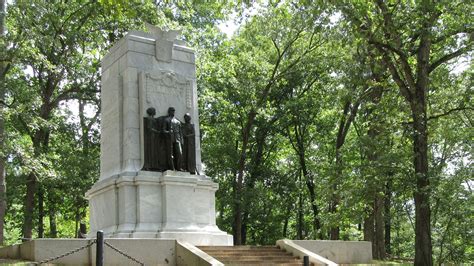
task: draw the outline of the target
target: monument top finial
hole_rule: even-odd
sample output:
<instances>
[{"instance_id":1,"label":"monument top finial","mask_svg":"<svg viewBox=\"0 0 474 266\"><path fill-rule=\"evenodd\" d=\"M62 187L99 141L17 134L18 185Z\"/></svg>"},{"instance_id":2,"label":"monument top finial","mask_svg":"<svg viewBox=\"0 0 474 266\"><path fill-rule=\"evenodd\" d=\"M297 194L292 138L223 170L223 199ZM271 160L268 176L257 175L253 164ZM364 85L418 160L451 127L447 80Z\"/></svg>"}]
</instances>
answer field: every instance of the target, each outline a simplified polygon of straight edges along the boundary
<instances>
[{"instance_id":1,"label":"monument top finial","mask_svg":"<svg viewBox=\"0 0 474 266\"><path fill-rule=\"evenodd\" d=\"M158 37L158 39L170 41L174 42L181 33L181 31L179 30L167 30L167 31L160 28L151 24L145 22L145 25L149 33L153 35Z\"/></svg>"}]
</instances>

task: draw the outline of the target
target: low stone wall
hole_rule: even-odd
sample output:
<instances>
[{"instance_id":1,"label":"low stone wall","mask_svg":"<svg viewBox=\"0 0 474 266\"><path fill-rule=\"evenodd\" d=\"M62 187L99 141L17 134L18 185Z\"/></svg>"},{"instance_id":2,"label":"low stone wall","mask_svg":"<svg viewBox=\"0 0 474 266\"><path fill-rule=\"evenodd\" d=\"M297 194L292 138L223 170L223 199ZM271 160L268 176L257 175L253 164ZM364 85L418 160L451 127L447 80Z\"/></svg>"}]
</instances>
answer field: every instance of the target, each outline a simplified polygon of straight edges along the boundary
<instances>
[{"instance_id":1,"label":"low stone wall","mask_svg":"<svg viewBox=\"0 0 474 266\"><path fill-rule=\"evenodd\" d=\"M147 265L176 265L176 240L172 239L116 239L105 239L105 241L111 245L141 262ZM0 258L19 259L38 262L55 257L84 246L91 243L92 239L36 239L21 244L0 248ZM50 263L55 263L69 265L95 265L96 251L96 244L86 248L75 253L53 261ZM135 263L104 244L104 264L109 265L115 265L132 264Z\"/></svg>"},{"instance_id":2,"label":"low stone wall","mask_svg":"<svg viewBox=\"0 0 474 266\"><path fill-rule=\"evenodd\" d=\"M118 239L104 239L108 243L129 255L138 260L146 265L176 265L176 240L172 239ZM104 245L104 263L108 265L121 265L125 264L136 265L136 264ZM94 245L94 247L91 254L94 259L93 266L95 263L96 250Z\"/></svg>"},{"instance_id":3,"label":"low stone wall","mask_svg":"<svg viewBox=\"0 0 474 266\"><path fill-rule=\"evenodd\" d=\"M309 262L315 265L326 265L333 266L337 265L337 263L315 253L300 246L296 244L291 240L285 239L281 240L278 240L276 244L277 246L286 251L302 259L305 257L303 256L308 256L309 260Z\"/></svg>"},{"instance_id":4,"label":"low stone wall","mask_svg":"<svg viewBox=\"0 0 474 266\"><path fill-rule=\"evenodd\" d=\"M0 258L5 259L21 259L20 250L20 244L16 244L14 245L0 248Z\"/></svg>"},{"instance_id":5,"label":"low stone wall","mask_svg":"<svg viewBox=\"0 0 474 266\"><path fill-rule=\"evenodd\" d=\"M114 238L106 238L106 242L134 258L148 265L193 265L202 266L223 264L200 250L191 244L173 239L155 239L151 238L141 239L128 238L124 239ZM312 263L330 265L341 264L372 263L371 243L366 241L337 241L315 240L286 240L278 240L277 245L299 257L309 256ZM17 245L0 248L0 258L9 259L20 259L39 262L68 252L91 243L92 239L36 239ZM95 265L96 247L95 244L78 252L51 262L69 265ZM104 264L111 265L133 264L132 261L108 247L104 245Z\"/></svg>"},{"instance_id":6,"label":"low stone wall","mask_svg":"<svg viewBox=\"0 0 474 266\"><path fill-rule=\"evenodd\" d=\"M371 242L367 241L362 241L316 240L292 240L293 243L299 246L334 262L340 264L370 263L372 262L372 255Z\"/></svg>"}]
</instances>

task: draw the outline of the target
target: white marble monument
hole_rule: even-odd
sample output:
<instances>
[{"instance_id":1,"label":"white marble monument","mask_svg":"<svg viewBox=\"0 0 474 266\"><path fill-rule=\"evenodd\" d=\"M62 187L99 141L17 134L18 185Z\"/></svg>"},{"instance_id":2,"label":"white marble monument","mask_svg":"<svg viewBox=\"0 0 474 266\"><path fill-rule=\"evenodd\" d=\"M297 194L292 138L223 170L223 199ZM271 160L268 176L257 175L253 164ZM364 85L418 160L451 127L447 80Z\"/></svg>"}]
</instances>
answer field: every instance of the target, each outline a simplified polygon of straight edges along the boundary
<instances>
[{"instance_id":1,"label":"white marble monument","mask_svg":"<svg viewBox=\"0 0 474 266\"><path fill-rule=\"evenodd\" d=\"M186 241L196 245L233 245L232 236L218 229L215 222L215 192L219 187L205 175L192 175L186 172L172 171L159 172L143 171L144 157L143 119L146 115L146 108L154 107L158 116L165 116L169 107L176 108L175 117L182 120L185 113L190 113L195 126L196 166L201 173L201 159L194 51L176 38L177 32L165 32L152 27L152 33L131 31L111 48L102 61L101 136L100 180L86 193L90 208L90 236L94 237L98 230L104 230L106 237L125 238L170 238Z\"/></svg>"}]
</instances>

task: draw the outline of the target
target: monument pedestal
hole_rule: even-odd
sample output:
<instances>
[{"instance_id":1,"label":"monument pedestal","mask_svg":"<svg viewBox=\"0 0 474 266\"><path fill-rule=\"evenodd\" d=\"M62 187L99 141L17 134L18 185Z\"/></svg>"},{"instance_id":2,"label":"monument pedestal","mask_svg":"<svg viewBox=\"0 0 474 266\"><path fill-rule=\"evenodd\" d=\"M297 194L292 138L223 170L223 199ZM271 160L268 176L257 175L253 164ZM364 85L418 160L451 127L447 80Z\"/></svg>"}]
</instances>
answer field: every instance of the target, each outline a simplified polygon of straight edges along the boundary
<instances>
[{"instance_id":1,"label":"monument pedestal","mask_svg":"<svg viewBox=\"0 0 474 266\"><path fill-rule=\"evenodd\" d=\"M106 237L115 238L158 238L183 240L195 245L233 245L232 236L218 229L215 222L215 195L218 185L205 176L174 171L156 172L141 171L137 173L126 173L100 180L86 193L90 207L90 237L94 237L98 230L103 230Z\"/></svg>"},{"instance_id":2,"label":"monument pedestal","mask_svg":"<svg viewBox=\"0 0 474 266\"><path fill-rule=\"evenodd\" d=\"M166 151L166 158L173 156L163 145L171 145L159 142L164 139L163 134L150 136L150 127L156 132L163 132L173 133L176 139L184 139L177 123L174 128L158 127L159 117L171 119L170 107L174 108L173 119L183 119L185 115L192 117L194 138L195 167L201 172L201 153L195 59L194 51L176 38L180 33L173 31L167 32L151 27L150 33L131 31L115 44L101 62L102 77L101 82L101 143L100 176L99 181L86 193L90 208L90 237L95 237L97 230L103 230L107 238L171 238L185 241L197 245L233 245L232 237L219 229L215 222L215 192L218 186L204 175L194 175L184 172L169 171L161 172L141 171L146 163L154 162L155 167L162 153ZM155 151L154 156L145 156L145 148ZM146 141L145 134L156 141ZM156 119L150 111L155 108ZM145 125L145 117L149 123Z\"/></svg>"}]
</instances>

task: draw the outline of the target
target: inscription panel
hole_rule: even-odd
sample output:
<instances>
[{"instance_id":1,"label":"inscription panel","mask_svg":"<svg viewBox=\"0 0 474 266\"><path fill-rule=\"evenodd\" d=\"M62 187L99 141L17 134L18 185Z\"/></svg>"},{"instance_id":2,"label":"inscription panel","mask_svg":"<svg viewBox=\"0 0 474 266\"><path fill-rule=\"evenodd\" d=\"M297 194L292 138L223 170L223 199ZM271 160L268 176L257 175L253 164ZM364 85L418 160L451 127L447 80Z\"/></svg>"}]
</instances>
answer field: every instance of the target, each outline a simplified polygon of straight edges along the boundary
<instances>
[{"instance_id":1,"label":"inscription panel","mask_svg":"<svg viewBox=\"0 0 474 266\"><path fill-rule=\"evenodd\" d=\"M183 114L190 111L192 107L192 89L191 82L185 78L172 72L162 71L158 73L145 73L145 80L146 106L145 110L149 107L154 107L157 111L157 115L166 115L167 109L171 106L175 107L177 117L182 119Z\"/></svg>"}]
</instances>

